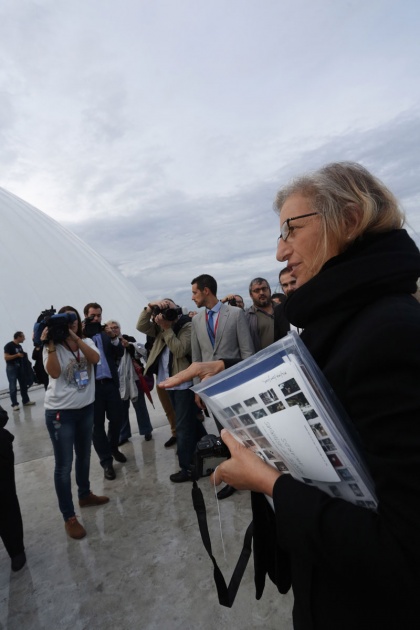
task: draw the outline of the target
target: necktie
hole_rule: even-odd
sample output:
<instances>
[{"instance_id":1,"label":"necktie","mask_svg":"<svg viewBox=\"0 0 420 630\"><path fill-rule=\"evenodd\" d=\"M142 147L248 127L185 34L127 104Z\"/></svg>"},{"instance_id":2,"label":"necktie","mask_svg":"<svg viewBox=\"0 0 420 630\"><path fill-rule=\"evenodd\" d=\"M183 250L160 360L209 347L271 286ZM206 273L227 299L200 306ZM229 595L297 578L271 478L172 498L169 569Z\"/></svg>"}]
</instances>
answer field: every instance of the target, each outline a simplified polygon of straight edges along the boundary
<instances>
[{"instance_id":1,"label":"necktie","mask_svg":"<svg viewBox=\"0 0 420 630\"><path fill-rule=\"evenodd\" d=\"M212 310L208 310L208 329L209 337L213 347L214 347L215 341L214 327L214 323L213 319L214 313Z\"/></svg>"}]
</instances>

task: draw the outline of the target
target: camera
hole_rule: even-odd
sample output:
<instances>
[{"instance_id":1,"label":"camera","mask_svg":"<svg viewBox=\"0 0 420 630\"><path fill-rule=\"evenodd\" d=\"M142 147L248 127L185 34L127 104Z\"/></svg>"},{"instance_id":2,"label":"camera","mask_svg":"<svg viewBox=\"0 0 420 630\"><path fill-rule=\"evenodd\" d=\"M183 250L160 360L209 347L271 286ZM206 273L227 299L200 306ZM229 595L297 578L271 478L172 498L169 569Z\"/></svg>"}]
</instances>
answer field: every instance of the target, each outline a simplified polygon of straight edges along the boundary
<instances>
[{"instance_id":1,"label":"camera","mask_svg":"<svg viewBox=\"0 0 420 630\"><path fill-rule=\"evenodd\" d=\"M41 312L34 326L33 331L33 340L34 346L41 346L42 342L40 338L43 331L47 325L48 320L57 312L52 305L50 309L46 309Z\"/></svg>"},{"instance_id":2,"label":"camera","mask_svg":"<svg viewBox=\"0 0 420 630\"><path fill-rule=\"evenodd\" d=\"M55 314L51 316L48 320L47 325L48 326L47 341L51 340L55 343L63 342L69 335L69 325L78 319L77 318L76 314L71 312L66 312L68 313Z\"/></svg>"},{"instance_id":3,"label":"camera","mask_svg":"<svg viewBox=\"0 0 420 630\"><path fill-rule=\"evenodd\" d=\"M227 301L228 305L233 306L237 306L237 301L235 297L234 297Z\"/></svg>"},{"instance_id":4,"label":"camera","mask_svg":"<svg viewBox=\"0 0 420 630\"><path fill-rule=\"evenodd\" d=\"M94 317L90 316L85 318L82 323L84 335L89 338L91 338L97 334L101 333L104 327L102 326L100 322L93 322Z\"/></svg>"},{"instance_id":5,"label":"camera","mask_svg":"<svg viewBox=\"0 0 420 630\"><path fill-rule=\"evenodd\" d=\"M220 463L230 458L230 453L228 448L224 443L221 438L211 434L207 434L200 439L196 446L196 450L194 454L194 463L191 470L192 478L197 480L202 477L210 475Z\"/></svg>"},{"instance_id":6,"label":"camera","mask_svg":"<svg viewBox=\"0 0 420 630\"><path fill-rule=\"evenodd\" d=\"M47 337L47 341L54 341L54 343L63 342L69 335L69 325L74 322L77 318L76 314L71 312L67 313L56 314L56 309L52 307L41 312L34 327L34 334L33 341L35 346L41 346L41 334L46 327L48 328Z\"/></svg>"},{"instance_id":7,"label":"camera","mask_svg":"<svg viewBox=\"0 0 420 630\"><path fill-rule=\"evenodd\" d=\"M162 309L158 306L152 306L152 316L155 317L160 314L161 314L164 319L171 322L176 321L181 314L182 316L182 308L178 307L175 308L169 307Z\"/></svg>"}]
</instances>

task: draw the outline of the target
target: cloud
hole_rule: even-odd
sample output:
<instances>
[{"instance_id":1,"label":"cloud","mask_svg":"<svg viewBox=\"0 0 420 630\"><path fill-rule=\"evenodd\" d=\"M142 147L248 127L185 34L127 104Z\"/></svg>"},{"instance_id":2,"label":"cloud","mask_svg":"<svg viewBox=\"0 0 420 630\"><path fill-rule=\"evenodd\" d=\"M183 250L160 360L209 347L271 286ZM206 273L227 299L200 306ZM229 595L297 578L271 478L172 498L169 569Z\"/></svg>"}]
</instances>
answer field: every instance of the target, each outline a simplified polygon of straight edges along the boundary
<instances>
[{"instance_id":1,"label":"cloud","mask_svg":"<svg viewBox=\"0 0 420 630\"><path fill-rule=\"evenodd\" d=\"M155 297L175 292L178 300L190 305L189 284L192 276L207 270L218 278L221 290L245 292L250 278L261 274L275 285L279 266L274 257L279 222L270 207L278 187L293 176L333 160L359 160L382 178L401 199L414 226L418 226L418 160L420 84L418 80L418 3L408 0L403 9L397 0L346 1L268 0L262 5L250 0L215 0L211 3L124 0L117 4L108 0L62 3L51 0L5 0L0 7L0 83L1 185L67 225L137 283L146 294Z\"/></svg>"},{"instance_id":2,"label":"cloud","mask_svg":"<svg viewBox=\"0 0 420 630\"><path fill-rule=\"evenodd\" d=\"M276 242L279 231L278 219L271 208L277 189L294 176L321 166L327 162L344 160L359 161L384 181L401 200L411 224L417 229L420 225L420 217L413 202L420 195L420 168L417 156L420 134L420 112L415 110L368 131L350 132L344 135L325 139L324 144L296 156L294 160L267 174L265 181L245 187L230 195L218 195L198 198L187 196L178 191L165 191L145 208L140 201L130 215L121 218L117 215L70 225L73 230L135 282L146 295L155 298L170 294L185 305L190 306L189 284L193 276L206 272L215 276L219 283L221 294L233 291L246 294L249 280L257 274L267 278L274 288L281 265L275 259Z\"/></svg>"}]
</instances>

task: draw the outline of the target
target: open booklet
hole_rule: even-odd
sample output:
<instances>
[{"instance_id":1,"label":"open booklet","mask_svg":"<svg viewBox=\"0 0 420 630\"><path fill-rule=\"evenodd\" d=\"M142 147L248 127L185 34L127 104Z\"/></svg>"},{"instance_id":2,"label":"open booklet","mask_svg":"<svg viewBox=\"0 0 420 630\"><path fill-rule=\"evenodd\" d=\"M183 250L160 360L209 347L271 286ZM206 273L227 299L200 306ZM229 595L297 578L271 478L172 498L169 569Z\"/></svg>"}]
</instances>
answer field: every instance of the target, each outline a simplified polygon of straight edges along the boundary
<instances>
[{"instance_id":1,"label":"open booklet","mask_svg":"<svg viewBox=\"0 0 420 630\"><path fill-rule=\"evenodd\" d=\"M361 456L353 426L325 378L296 332L291 332L286 337L225 371L196 385L193 389L203 400L210 411L237 439L283 473L288 473L301 482L316 486L332 496L375 510L377 506L373 483Z\"/></svg>"}]
</instances>

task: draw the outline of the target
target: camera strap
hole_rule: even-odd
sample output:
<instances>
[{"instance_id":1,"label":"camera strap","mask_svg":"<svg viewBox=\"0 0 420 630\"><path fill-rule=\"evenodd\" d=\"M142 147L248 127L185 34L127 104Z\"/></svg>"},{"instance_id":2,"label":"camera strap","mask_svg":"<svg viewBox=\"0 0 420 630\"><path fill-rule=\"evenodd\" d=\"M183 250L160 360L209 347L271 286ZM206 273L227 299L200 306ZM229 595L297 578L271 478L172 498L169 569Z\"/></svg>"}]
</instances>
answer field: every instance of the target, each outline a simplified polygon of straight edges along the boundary
<instances>
[{"instance_id":1,"label":"camera strap","mask_svg":"<svg viewBox=\"0 0 420 630\"><path fill-rule=\"evenodd\" d=\"M241 581L251 554L252 550L251 544L253 535L253 522L251 522L246 531L242 550L228 586L226 584L225 580L216 560L213 555L207 522L206 509L202 492L194 479L193 483L192 494L193 505L196 512L200 531L203 543L213 564L214 570L214 579L218 593L219 603L224 606L231 608L233 604Z\"/></svg>"}]
</instances>

